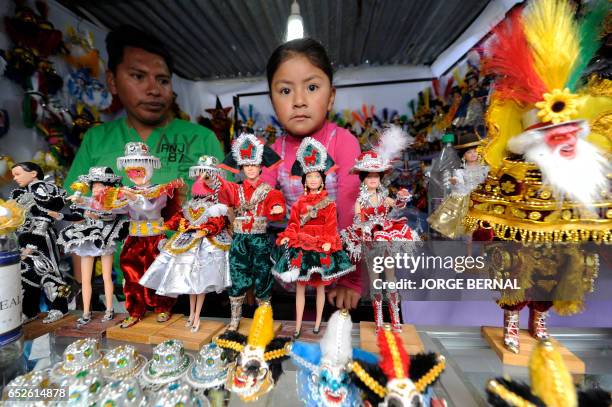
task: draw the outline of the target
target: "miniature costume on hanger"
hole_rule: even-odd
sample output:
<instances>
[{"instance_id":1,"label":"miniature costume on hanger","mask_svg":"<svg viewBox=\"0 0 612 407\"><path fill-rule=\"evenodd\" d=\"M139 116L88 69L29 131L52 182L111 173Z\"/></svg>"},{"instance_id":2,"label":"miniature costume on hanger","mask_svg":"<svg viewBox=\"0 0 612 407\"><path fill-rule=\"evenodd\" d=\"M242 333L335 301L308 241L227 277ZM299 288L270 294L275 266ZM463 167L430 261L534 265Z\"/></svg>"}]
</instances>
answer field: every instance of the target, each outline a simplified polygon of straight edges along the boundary
<instances>
[{"instance_id":1,"label":"miniature costume on hanger","mask_svg":"<svg viewBox=\"0 0 612 407\"><path fill-rule=\"evenodd\" d=\"M323 308L320 297L324 295L324 286L329 285L340 277L355 270L355 266L350 261L347 254L342 250L342 244L337 229L337 214L335 202L330 199L325 188L325 175L334 169L334 163L323 145L314 139L306 136L302 142L296 156L296 161L292 167L291 176L301 177L304 187L304 194L294 203L286 230L278 234L277 243L280 247L275 250L273 273L276 278L286 283L296 282L298 286L296 296L296 337L299 336L304 303L305 285L317 287L317 315L314 332L318 332Z\"/></svg>"},{"instance_id":2,"label":"miniature costume on hanger","mask_svg":"<svg viewBox=\"0 0 612 407\"><path fill-rule=\"evenodd\" d=\"M93 197L81 197L78 193L68 198L75 203L70 207L82 214L85 218L84 222L75 223L65 228L59 233L58 244L63 246L65 253L73 253L81 257L82 274L91 276L96 257L101 257L105 285L109 284L107 278L110 280L110 287L105 287L105 291L110 288L110 298L106 298L107 311L102 321L111 321L114 317L114 310L107 307L112 304L112 265L115 252L119 243L127 237L129 220L123 215L118 215L102 207L101 203ZM112 186L116 187L120 185L122 177L114 174L113 170L108 167L92 167L87 175L79 176L78 183L73 184L72 189L83 192L92 189L93 195L104 193L104 188ZM76 322L80 325L85 325L91 321L91 314L88 303L82 317ZM89 287L89 296L91 296L91 281L88 281ZM83 302L90 301L91 297ZM87 273L82 272L87 268Z\"/></svg>"},{"instance_id":3,"label":"miniature costume on hanger","mask_svg":"<svg viewBox=\"0 0 612 407\"><path fill-rule=\"evenodd\" d=\"M262 302L255 311L248 337L234 331L229 330L215 339L215 343L226 351L230 360L225 388L238 395L242 401L247 402L255 401L261 396L271 391L283 372L282 364L283 360L287 359L290 351L291 342L290 338L274 337L274 325L272 308L269 302Z\"/></svg>"},{"instance_id":4,"label":"miniature costume on hanger","mask_svg":"<svg viewBox=\"0 0 612 407\"><path fill-rule=\"evenodd\" d=\"M408 226L406 219L390 219L390 212L395 208L404 208L411 196L406 189L399 189L397 199L389 198L384 177L392 171L391 161L400 155L401 151L409 145L410 139L398 126L392 126L382 133L380 144L374 150L361 153L351 171L359 174L361 180L360 193L355 205L355 222L341 232L343 243L352 260L358 262L363 259L365 261L371 283L375 280L383 278L388 282L395 281L395 269L385 269L384 275L375 273L369 259L375 256L392 256L389 250L393 242L419 241L419 235ZM400 297L396 289L387 289L388 304L394 331L401 331L400 308ZM383 299L382 290L374 288L370 283L370 289L377 330L383 325ZM373 242L391 242L377 244ZM411 251L409 246L405 251Z\"/></svg>"},{"instance_id":5,"label":"miniature costume on hanger","mask_svg":"<svg viewBox=\"0 0 612 407\"><path fill-rule=\"evenodd\" d=\"M217 177L220 175L219 162L214 156L201 156L197 165L190 168L189 177L196 180L192 188L192 198L184 205L182 213L177 213L165 223L165 230L178 230L171 238L160 243L161 249L160 253L144 275L140 280L141 285L156 290L157 295L175 297L182 294L189 294L192 307L188 324L195 333L199 328L200 313L205 294L211 292L219 293L231 285L229 273L228 251L232 240L226 229L227 223L227 206L218 202L218 193L221 185ZM205 184L204 179L211 179L214 184L212 190Z\"/></svg>"},{"instance_id":6,"label":"miniature costume on hanger","mask_svg":"<svg viewBox=\"0 0 612 407\"><path fill-rule=\"evenodd\" d=\"M526 289L504 295L498 303L504 310L504 346L512 352L519 353L519 313L526 305L530 308L529 333L539 340L548 338L546 319L551 305L561 316L574 314L583 310L579 293L587 293L597 270L597 262L587 251L577 255L570 253L573 249L556 243L612 242L612 228L608 154L610 145L600 141L611 133L605 123L612 108L612 96L596 92L592 82L581 88L581 76L599 46L600 35L582 36L584 31L595 33L604 23L606 4L595 2L594 6L580 22L575 20L575 11L570 1L534 0L525 7L514 11L492 34L484 62L488 72L495 75L494 89L486 116L489 131L481 153L490 170L484 182L471 192L469 209L465 221L466 229L474 232L473 239L484 241L496 239L530 244L509 258L513 264L508 268L500 270L501 275L534 282L536 278L527 274L537 268L550 291L550 272L565 274L576 273L564 296L532 297ZM542 257L551 246L557 251L568 250L568 254L554 254L561 261L551 265L541 264L556 259ZM604 87L605 82L594 80ZM559 281L555 291L562 287Z\"/></svg>"},{"instance_id":7,"label":"miniature costume on hanger","mask_svg":"<svg viewBox=\"0 0 612 407\"><path fill-rule=\"evenodd\" d=\"M280 164L280 159L276 153L265 145L253 134L243 133L234 142L221 167L237 174L244 167L259 167L252 170L253 174L245 172L246 179L240 184L232 183L217 177L222 184L219 201L232 207L234 215L232 223L233 235L229 254L230 270L232 285L228 290L231 304L231 321L228 329L233 330L238 329L242 312L242 305L247 290L254 286L254 293L258 303L269 300L273 281L270 271L272 264L270 258L270 240L266 230L268 221L282 220L285 214L285 203L282 194L261 180L259 168L262 166L269 167Z\"/></svg>"},{"instance_id":8,"label":"miniature costume on hanger","mask_svg":"<svg viewBox=\"0 0 612 407\"><path fill-rule=\"evenodd\" d=\"M370 363L376 363L376 356L351 346L351 340L352 320L347 310L338 310L332 314L327 324L325 332L319 344L297 341L292 344L290 356L292 361L298 368L296 380L298 395L307 407L317 407L321 406L334 407L356 407L362 405L360 390L349 376L348 365L352 360L366 360Z\"/></svg>"},{"instance_id":9,"label":"miniature costume on hanger","mask_svg":"<svg viewBox=\"0 0 612 407\"><path fill-rule=\"evenodd\" d=\"M22 251L21 271L24 295L23 312L28 319L34 319L39 312L40 295L42 290L50 303L50 310L43 322L48 323L54 322L62 318L68 312L68 297L71 290L61 273L59 267L59 253L57 245L57 235L53 227L56 220L64 219L69 221L83 219L80 215L73 213L63 215L60 211L70 203L66 201L66 191L52 183L43 181L43 172L38 165L28 162L15 164L12 169L13 177L20 187L15 189L11 193L11 198L26 210L26 218L24 223L17 231L19 245ZM24 182L22 177L28 177Z\"/></svg>"},{"instance_id":10,"label":"miniature costume on hanger","mask_svg":"<svg viewBox=\"0 0 612 407\"><path fill-rule=\"evenodd\" d=\"M126 328L135 324L144 316L147 306L153 307L158 316L158 322L166 322L170 317L171 309L175 302L175 298L156 295L153 289L148 289L139 284L140 279L159 254L159 242L165 238L164 219L173 216L179 209L177 188L181 188L185 184L179 179L162 185L151 185L150 181L154 170L160 168L160 160L149 153L148 146L141 142L128 142L125 147L125 156L117 158L117 167L124 170L130 180L137 185L130 187L124 187L116 191L116 196L111 195L103 197L105 203L110 201L110 207L117 213L127 213L130 219L129 232L120 256L120 265L125 278L124 291L126 298L126 305L129 315L120 326Z\"/></svg>"},{"instance_id":11,"label":"miniature costume on hanger","mask_svg":"<svg viewBox=\"0 0 612 407\"><path fill-rule=\"evenodd\" d=\"M389 324L385 324L383 328L377 332L377 343L380 353L380 360L373 364L363 360L357 360L350 363L351 377L363 391L367 406L380 407L400 406L405 407L418 406L429 407L433 404L431 387L439 378L445 367L445 357L434 353L423 353L411 356L407 354L400 336L394 332ZM447 405L443 400L441 405Z\"/></svg>"},{"instance_id":12,"label":"miniature costume on hanger","mask_svg":"<svg viewBox=\"0 0 612 407\"><path fill-rule=\"evenodd\" d=\"M450 180L451 186L451 193L429 217L428 221L433 228L443 235L451 239L455 239L460 237L466 235L464 220L469 208L469 197L471 192L480 184L485 180L489 169L487 165L483 165L478 162L478 156L475 148L471 148L464 153L464 164L463 168L455 170Z\"/></svg>"}]
</instances>

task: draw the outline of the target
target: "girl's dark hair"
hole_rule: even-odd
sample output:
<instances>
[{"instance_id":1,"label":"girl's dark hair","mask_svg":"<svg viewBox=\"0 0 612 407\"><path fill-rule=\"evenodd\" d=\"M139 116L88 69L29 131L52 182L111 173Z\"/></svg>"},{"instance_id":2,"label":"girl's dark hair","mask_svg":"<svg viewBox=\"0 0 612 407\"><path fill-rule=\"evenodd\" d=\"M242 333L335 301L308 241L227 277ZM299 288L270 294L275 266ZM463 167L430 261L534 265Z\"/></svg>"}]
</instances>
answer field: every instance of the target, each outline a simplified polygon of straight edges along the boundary
<instances>
[{"instance_id":1,"label":"girl's dark hair","mask_svg":"<svg viewBox=\"0 0 612 407\"><path fill-rule=\"evenodd\" d=\"M24 162L20 162L15 164L10 168L13 169L19 167L23 169L24 171L29 172L36 172L36 176L38 180L43 180L44 178L44 173L42 169L39 165L32 162L26 162L28 161Z\"/></svg>"},{"instance_id":2,"label":"girl's dark hair","mask_svg":"<svg viewBox=\"0 0 612 407\"><path fill-rule=\"evenodd\" d=\"M360 171L358 175L361 182L363 182L365 179L370 173L371 172ZM375 173L379 175L379 178L382 182L382 174L378 173Z\"/></svg>"},{"instance_id":3,"label":"girl's dark hair","mask_svg":"<svg viewBox=\"0 0 612 407\"><path fill-rule=\"evenodd\" d=\"M325 183L326 176L324 171L319 171L317 172L321 175L322 181L322 183ZM307 173L303 174L301 179L302 181L302 185L305 186L306 184L306 177Z\"/></svg>"},{"instance_id":4,"label":"girl's dark hair","mask_svg":"<svg viewBox=\"0 0 612 407\"><path fill-rule=\"evenodd\" d=\"M328 77L331 83L333 83L333 68L325 47L319 42L311 38L303 38L290 41L283 44L276 48L271 55L268 60L266 69L267 73L267 81L270 88L272 81L274 75L282 63L293 56L298 55L304 56L315 66L323 71Z\"/></svg>"}]
</instances>

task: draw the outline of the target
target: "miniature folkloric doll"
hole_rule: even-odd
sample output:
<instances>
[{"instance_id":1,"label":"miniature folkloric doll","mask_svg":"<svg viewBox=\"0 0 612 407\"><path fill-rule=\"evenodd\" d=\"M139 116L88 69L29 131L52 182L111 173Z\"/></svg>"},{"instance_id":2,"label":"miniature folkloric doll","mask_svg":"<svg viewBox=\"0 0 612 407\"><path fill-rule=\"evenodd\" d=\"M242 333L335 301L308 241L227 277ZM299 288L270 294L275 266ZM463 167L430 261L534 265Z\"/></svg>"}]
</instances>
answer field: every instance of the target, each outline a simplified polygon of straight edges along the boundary
<instances>
[{"instance_id":1,"label":"miniature folkloric doll","mask_svg":"<svg viewBox=\"0 0 612 407\"><path fill-rule=\"evenodd\" d=\"M428 219L428 221L434 229L449 238L454 239L464 236L468 234L464 224L464 220L469 208L469 197L471 192L480 184L485 180L489 169L487 165L480 164L478 154L476 148L468 148L463 155L463 168L455 170L453 174L449 179L451 186L451 193L433 213Z\"/></svg>"},{"instance_id":2,"label":"miniature folkloric doll","mask_svg":"<svg viewBox=\"0 0 612 407\"><path fill-rule=\"evenodd\" d=\"M291 209L291 215L286 230L278 235L277 242L280 247L275 251L273 273L277 278L286 283L296 282L296 339L300 335L303 312L304 310L306 285L316 287L317 294L316 305L316 318L314 332L318 334L325 301L325 286L330 284L342 276L355 270L343 248L337 229L337 214L335 202L329 198L325 186L325 174L334 168L334 162L328 155L324 146L313 138L307 137L302 141L291 172L292 176L301 177L304 188L304 194L294 204Z\"/></svg>"},{"instance_id":3,"label":"miniature folkloric doll","mask_svg":"<svg viewBox=\"0 0 612 407\"><path fill-rule=\"evenodd\" d=\"M352 259L357 262L363 259L364 245L373 252L383 251L382 256L390 255L389 245L393 242L404 241L416 241L420 240L418 236L407 224L405 219L391 219L390 212L395 208L404 208L410 197L409 192L405 189L399 189L397 199L393 199L388 196L388 190L384 185L383 178L393 170L391 162L408 144L408 137L398 126L392 126L383 132L380 143L374 150L362 153L357 159L352 171L359 174L361 181L360 193L355 205L355 217L354 224L342 231L341 235L345 246ZM399 312L400 298L397 291L387 289L387 295L388 303L394 331L401 331L401 324ZM371 294L376 326L379 330L383 323L383 301L382 290L371 289ZM375 273L372 267L368 265L368 272L371 281L382 278L389 282L395 281L395 268L386 268L383 275ZM388 242L373 245L372 242Z\"/></svg>"},{"instance_id":4,"label":"miniature folkloric doll","mask_svg":"<svg viewBox=\"0 0 612 407\"><path fill-rule=\"evenodd\" d=\"M172 217L179 209L178 189L185 184L179 179L166 184L154 185L150 183L154 170L161 168L160 159L151 155L147 145L141 142L128 142L125 147L125 156L117 158L117 168L123 169L135 186L115 189L116 194L107 194L102 198L105 204L113 209L115 213L127 213L130 219L129 232L120 256L120 265L125 278L124 291L126 298L126 305L129 315L121 324L121 328L127 328L139 322L145 314L147 306L153 307L158 316L156 321L165 323L170 317L171 309L175 302L174 298L157 295L152 289L148 289L139 284L140 279L153 262L159 253L159 242L165 238L164 218Z\"/></svg>"},{"instance_id":5,"label":"miniature folkloric doll","mask_svg":"<svg viewBox=\"0 0 612 407\"><path fill-rule=\"evenodd\" d=\"M91 167L87 175L79 176L78 181L72 185L73 189L80 192L68 198L75 203L70 207L82 213L85 218L84 222L75 223L63 229L59 235L58 244L63 246L65 253L73 253L80 256L82 279L83 315L77 322L78 326L88 324L91 320L91 313L90 309L92 292L91 278L96 257L101 257L105 296L106 310L102 322L111 321L114 317L114 311L112 307L113 295L112 269L115 250L118 242L122 241L127 237L129 220L124 216L115 214L111 211L103 209L101 203L94 198L101 195L107 187L116 187L120 185L122 177L115 174L110 167ZM81 197L80 193L91 189L92 197Z\"/></svg>"},{"instance_id":6,"label":"miniature folkloric doll","mask_svg":"<svg viewBox=\"0 0 612 407\"><path fill-rule=\"evenodd\" d=\"M191 332L198 332L200 324L200 314L206 293L213 292L220 293L231 284L229 273L228 253L231 239L226 229L227 223L227 206L218 202L218 194L221 184L217 178L221 171L218 167L219 161L213 156L201 156L197 165L190 168L189 176L196 179L192 188L192 198L184 205L182 213L177 213L165 223L165 229L178 231L169 240L160 242L161 252L140 280L141 285L156 290L156 294L166 296L175 297L181 294L190 294L190 313L186 326L191 328ZM206 183L211 181L213 185L211 189Z\"/></svg>"},{"instance_id":7,"label":"miniature folkloric doll","mask_svg":"<svg viewBox=\"0 0 612 407\"><path fill-rule=\"evenodd\" d=\"M355 360L365 360L371 363L376 363L376 356L352 347L351 338L352 321L347 310L338 310L330 317L324 334L319 344L315 344L298 341L294 342L291 348L290 356L294 364L298 367L297 380L297 389L299 397L307 407L317 407L321 406L334 407L356 407L362 405L360 390L350 378L348 368L349 363Z\"/></svg>"},{"instance_id":8,"label":"miniature folkloric doll","mask_svg":"<svg viewBox=\"0 0 612 407\"><path fill-rule=\"evenodd\" d=\"M270 270L272 265L270 258L271 242L266 230L268 221L282 220L285 214L285 201L280 191L274 189L260 179L261 166L269 167L280 164L279 156L251 133L243 133L233 142L231 150L220 167L238 174L241 168L246 179L240 184L226 181L220 177L216 178L222 184L219 201L225 203L233 209L234 218L232 222L233 235L229 255L230 272L232 284L228 291L231 304L231 319L228 330L237 330L241 319L243 302L248 289L254 286L254 293L258 303L269 300L273 281Z\"/></svg>"},{"instance_id":9,"label":"miniature folkloric doll","mask_svg":"<svg viewBox=\"0 0 612 407\"><path fill-rule=\"evenodd\" d=\"M261 396L271 391L283 372L282 361L288 358L291 344L290 338L274 337L274 324L271 306L269 302L262 302L255 312L248 337L234 331L228 330L214 341L218 346L226 350L229 361L228 373L225 387L240 397L242 401L249 402L255 401Z\"/></svg>"},{"instance_id":10,"label":"miniature folkloric doll","mask_svg":"<svg viewBox=\"0 0 612 407\"><path fill-rule=\"evenodd\" d=\"M69 221L83 219L79 214L73 213L65 215L59 212L66 206L66 191L54 184L43 180L44 174L40 166L31 162L22 162L14 165L11 169L14 181L20 186L11 192L11 198L26 210L26 218L24 223L17 231L19 245L21 249L21 271L24 295L23 312L27 319L34 319L39 311L40 295L42 290L50 303L50 310L42 322L47 323L54 322L62 318L68 311L68 297L71 291L60 272L59 265L59 251L56 243L57 235L53 227L55 221L63 219Z\"/></svg>"},{"instance_id":11,"label":"miniature folkloric doll","mask_svg":"<svg viewBox=\"0 0 612 407\"><path fill-rule=\"evenodd\" d=\"M380 353L380 360L373 364L364 359L352 361L349 365L352 380L363 390L366 407L411 407L415 406L430 407L434 405L432 398L431 385L438 380L445 367L445 358L434 353L420 354L409 356L406 351L398 333L393 332L389 323L377 332L377 342ZM438 405L447 405L443 400Z\"/></svg>"}]
</instances>

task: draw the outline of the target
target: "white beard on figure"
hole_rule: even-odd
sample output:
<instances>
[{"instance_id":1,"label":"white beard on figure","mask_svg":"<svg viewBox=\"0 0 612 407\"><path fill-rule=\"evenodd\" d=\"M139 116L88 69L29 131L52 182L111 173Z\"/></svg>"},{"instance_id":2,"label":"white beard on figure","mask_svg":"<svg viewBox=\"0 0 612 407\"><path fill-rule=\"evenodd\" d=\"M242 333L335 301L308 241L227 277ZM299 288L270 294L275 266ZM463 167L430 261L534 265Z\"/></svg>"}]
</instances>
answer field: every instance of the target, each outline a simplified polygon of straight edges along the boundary
<instances>
[{"instance_id":1,"label":"white beard on figure","mask_svg":"<svg viewBox=\"0 0 612 407\"><path fill-rule=\"evenodd\" d=\"M609 163L596 147L589 142L579 137L577 138L575 146L575 156L571 158L562 157L561 151L565 145L559 145L553 150L547 145L542 137L537 141L531 140L525 145L519 140L512 140L509 146L511 150L517 150L518 144L523 144L521 149L526 161L535 163L541 171L543 184L550 186L560 201L566 195L570 200L579 202L590 208L595 203L602 200L602 192L609 190L609 182L607 178L607 173L609 169Z\"/></svg>"}]
</instances>

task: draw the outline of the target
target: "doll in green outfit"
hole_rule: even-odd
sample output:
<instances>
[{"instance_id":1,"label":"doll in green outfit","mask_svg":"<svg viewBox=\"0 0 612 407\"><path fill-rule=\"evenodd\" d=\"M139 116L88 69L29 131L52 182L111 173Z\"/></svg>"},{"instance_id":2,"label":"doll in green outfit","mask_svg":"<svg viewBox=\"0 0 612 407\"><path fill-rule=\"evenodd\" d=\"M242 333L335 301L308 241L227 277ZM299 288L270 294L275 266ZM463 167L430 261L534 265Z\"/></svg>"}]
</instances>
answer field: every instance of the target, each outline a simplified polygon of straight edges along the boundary
<instances>
[{"instance_id":1,"label":"doll in green outfit","mask_svg":"<svg viewBox=\"0 0 612 407\"><path fill-rule=\"evenodd\" d=\"M244 132L234 141L231 150L220 167L235 173L242 171L246 179L240 184L227 181L219 177L222 186L219 195L219 201L232 208L234 216L232 221L233 237L229 254L230 273L232 285L228 290L231 304L231 320L228 330L237 330L241 319L242 305L247 290L253 286L258 304L269 300L273 281L270 270L272 265L270 258L271 242L266 230L268 221L282 220L285 215L285 202L282 194L260 179L262 165L268 167L274 166L280 163L280 157L253 134Z\"/></svg>"}]
</instances>

